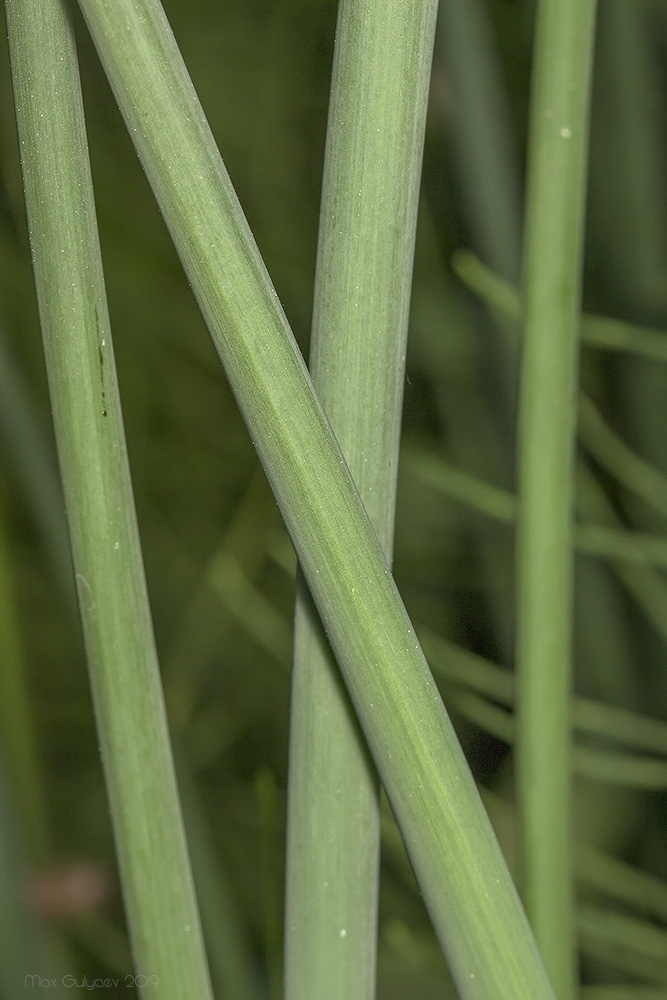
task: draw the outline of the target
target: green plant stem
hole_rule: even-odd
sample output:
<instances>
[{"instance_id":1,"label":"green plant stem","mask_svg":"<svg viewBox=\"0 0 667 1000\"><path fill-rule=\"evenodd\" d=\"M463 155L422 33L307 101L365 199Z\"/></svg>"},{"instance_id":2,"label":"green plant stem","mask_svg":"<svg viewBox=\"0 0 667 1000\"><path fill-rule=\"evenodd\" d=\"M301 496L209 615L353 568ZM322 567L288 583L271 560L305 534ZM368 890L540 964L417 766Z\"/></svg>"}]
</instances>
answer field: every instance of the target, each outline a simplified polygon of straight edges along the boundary
<instances>
[{"instance_id":1,"label":"green plant stem","mask_svg":"<svg viewBox=\"0 0 667 1000\"><path fill-rule=\"evenodd\" d=\"M573 593L572 523L577 355L590 85L594 31L595 0L542 0L538 7L530 138L525 263L525 337L523 345L520 420L519 506L518 510L517 761L524 900L559 1000L575 997L577 989L571 850L571 748L570 744L571 624Z\"/></svg>"},{"instance_id":2,"label":"green plant stem","mask_svg":"<svg viewBox=\"0 0 667 1000\"><path fill-rule=\"evenodd\" d=\"M315 389L332 425L387 560L391 559L407 328L421 162L436 9L435 2L407 5L401 0L342 0L339 7L322 200L310 369ZM286 998L291 999L368 1000L374 996L379 853L379 818L377 780L361 732L310 596L301 578L295 621L295 651L291 710L286 919Z\"/></svg>"},{"instance_id":3,"label":"green plant stem","mask_svg":"<svg viewBox=\"0 0 667 1000\"><path fill-rule=\"evenodd\" d=\"M72 24L62 0L7 0L6 7L16 108L32 254L57 441L97 723L137 973L151 978L151 994L161 1000L182 1000L183 996L206 1000L210 992L173 771L131 489L105 295Z\"/></svg>"},{"instance_id":4,"label":"green plant stem","mask_svg":"<svg viewBox=\"0 0 667 1000\"><path fill-rule=\"evenodd\" d=\"M468 768L372 528L323 411L238 202L161 7L155 0L79 0L109 79L188 276L274 492L404 836L428 906L463 998L510 1000L549 998L552 992L516 894Z\"/></svg>"}]
</instances>

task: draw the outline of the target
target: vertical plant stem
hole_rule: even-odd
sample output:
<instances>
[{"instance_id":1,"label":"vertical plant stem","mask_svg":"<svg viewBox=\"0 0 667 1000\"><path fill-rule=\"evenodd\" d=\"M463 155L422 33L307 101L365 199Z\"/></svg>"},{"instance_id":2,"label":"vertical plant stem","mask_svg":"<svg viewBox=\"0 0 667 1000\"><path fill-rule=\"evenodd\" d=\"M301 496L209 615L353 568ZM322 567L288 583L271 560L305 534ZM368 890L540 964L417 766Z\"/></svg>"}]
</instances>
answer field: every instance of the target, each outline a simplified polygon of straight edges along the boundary
<instances>
[{"instance_id":1,"label":"vertical plant stem","mask_svg":"<svg viewBox=\"0 0 667 1000\"><path fill-rule=\"evenodd\" d=\"M237 199L160 4L155 0L79 0L118 102L203 313L284 518L408 848L424 896L464 1000L548 1000L553 994L471 775L378 542L309 377Z\"/></svg>"},{"instance_id":2,"label":"vertical plant stem","mask_svg":"<svg viewBox=\"0 0 667 1000\"><path fill-rule=\"evenodd\" d=\"M310 370L313 380L388 562L391 558L406 339L423 137L436 10L434 1L407 6L402 0L340 0L322 199ZM287 999L368 1000L374 996L379 852L378 782L356 718L312 601L301 578L297 600L290 742L285 960Z\"/></svg>"},{"instance_id":3,"label":"vertical plant stem","mask_svg":"<svg viewBox=\"0 0 667 1000\"><path fill-rule=\"evenodd\" d=\"M173 771L132 496L100 256L73 32L66 5L60 0L6 0L6 12L31 246L58 448L95 709L137 972L151 985L151 995L162 1000L182 1000L183 996L206 1000L210 992Z\"/></svg>"},{"instance_id":4,"label":"vertical plant stem","mask_svg":"<svg viewBox=\"0 0 667 1000\"><path fill-rule=\"evenodd\" d=\"M523 854L523 888L527 911L560 1000L576 996L576 975L571 847L570 768L571 624L573 593L572 520L576 383L590 83L593 47L595 0L541 0L538 10L532 106L525 257L525 338L522 363L518 532L518 707L517 758Z\"/></svg>"}]
</instances>

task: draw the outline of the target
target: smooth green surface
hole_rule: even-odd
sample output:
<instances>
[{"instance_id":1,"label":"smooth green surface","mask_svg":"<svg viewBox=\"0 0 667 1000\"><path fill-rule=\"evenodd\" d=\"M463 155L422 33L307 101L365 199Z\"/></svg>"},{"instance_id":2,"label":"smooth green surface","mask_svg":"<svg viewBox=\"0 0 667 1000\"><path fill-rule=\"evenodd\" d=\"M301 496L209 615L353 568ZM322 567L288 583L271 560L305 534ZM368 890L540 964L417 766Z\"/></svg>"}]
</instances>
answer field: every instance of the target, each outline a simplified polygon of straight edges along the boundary
<instances>
[{"instance_id":1,"label":"smooth green surface","mask_svg":"<svg viewBox=\"0 0 667 1000\"><path fill-rule=\"evenodd\" d=\"M540 0L534 54L524 266L524 331L520 397L517 532L517 668L518 672L516 750L522 867L521 889L529 917L560 1000L576 996L577 963L573 909L570 707L572 679L573 549L572 526L576 388L589 107L593 52L595 0Z\"/></svg>"},{"instance_id":2,"label":"smooth green surface","mask_svg":"<svg viewBox=\"0 0 667 1000\"><path fill-rule=\"evenodd\" d=\"M382 554L323 413L256 248L159 5L152 2L81 0L80 4L120 106L198 300L282 512L408 846L434 925L449 957L462 997L550 998L551 991L508 874L461 751Z\"/></svg>"},{"instance_id":3,"label":"smooth green surface","mask_svg":"<svg viewBox=\"0 0 667 1000\"><path fill-rule=\"evenodd\" d=\"M60 0L7 1L6 8L27 210L40 315L82 620L99 735L137 974L150 977L151 995L166 1000L185 996L205 1000L210 991L175 784L129 476L102 272L73 33L66 8Z\"/></svg>"},{"instance_id":4,"label":"smooth green surface","mask_svg":"<svg viewBox=\"0 0 667 1000\"><path fill-rule=\"evenodd\" d=\"M410 6L399 0L343 0L339 6L321 212L310 367L313 384L329 418L388 562L391 558L410 289L423 140L436 8L432 2ZM375 995L379 857L378 780L311 599L301 579L297 603L291 715L286 906L286 997L290 1000L353 998L369 1000Z\"/></svg>"}]
</instances>

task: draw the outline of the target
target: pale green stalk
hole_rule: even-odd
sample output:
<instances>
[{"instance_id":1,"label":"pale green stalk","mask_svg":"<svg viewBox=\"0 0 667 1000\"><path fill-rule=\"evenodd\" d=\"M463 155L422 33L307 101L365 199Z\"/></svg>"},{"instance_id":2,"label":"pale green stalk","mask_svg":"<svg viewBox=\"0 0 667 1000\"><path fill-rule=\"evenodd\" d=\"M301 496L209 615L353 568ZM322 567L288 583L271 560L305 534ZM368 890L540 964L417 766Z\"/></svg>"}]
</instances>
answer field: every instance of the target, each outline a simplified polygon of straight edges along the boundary
<instances>
[{"instance_id":1,"label":"pale green stalk","mask_svg":"<svg viewBox=\"0 0 667 1000\"><path fill-rule=\"evenodd\" d=\"M275 494L401 828L435 926L448 955L462 999L539 1000L553 996L518 899L466 763L378 543L322 409L237 200L160 5L154 0L79 0L123 114L176 245Z\"/></svg>"},{"instance_id":2,"label":"pale green stalk","mask_svg":"<svg viewBox=\"0 0 667 1000\"><path fill-rule=\"evenodd\" d=\"M152 996L160 1000L207 999L210 991L173 772L129 475L100 256L73 32L66 6L61 0L6 0L6 10L29 229L56 434L97 723L137 973L150 978Z\"/></svg>"},{"instance_id":3,"label":"pale green stalk","mask_svg":"<svg viewBox=\"0 0 667 1000\"><path fill-rule=\"evenodd\" d=\"M399 0L341 0L338 16L321 211L310 369L314 386L330 420L387 560L391 560L407 327L423 139L436 11L434 0L411 5ZM378 784L359 726L307 589L301 578L297 603L290 739L286 921L286 997L290 1000L339 1000L370 1000L375 993L379 840Z\"/></svg>"},{"instance_id":4,"label":"pale green stalk","mask_svg":"<svg viewBox=\"0 0 667 1000\"><path fill-rule=\"evenodd\" d=\"M579 314L590 87L594 31L595 0L541 0L538 10L530 136L525 267L525 321L520 408L519 501L517 529L518 560L517 659L517 766L524 897L528 914L560 1000L575 997L577 988L571 848L571 742L570 721L571 669L571 622L573 597L572 512Z\"/></svg>"}]
</instances>

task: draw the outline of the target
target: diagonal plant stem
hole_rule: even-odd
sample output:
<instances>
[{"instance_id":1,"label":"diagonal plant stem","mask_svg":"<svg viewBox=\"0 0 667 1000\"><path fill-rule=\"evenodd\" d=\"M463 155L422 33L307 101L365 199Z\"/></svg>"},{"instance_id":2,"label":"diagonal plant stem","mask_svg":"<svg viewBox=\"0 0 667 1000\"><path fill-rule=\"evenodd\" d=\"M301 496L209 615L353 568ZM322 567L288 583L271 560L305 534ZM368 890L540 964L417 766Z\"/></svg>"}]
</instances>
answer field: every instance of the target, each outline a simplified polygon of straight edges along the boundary
<instances>
[{"instance_id":1,"label":"diagonal plant stem","mask_svg":"<svg viewBox=\"0 0 667 1000\"><path fill-rule=\"evenodd\" d=\"M61 0L6 0L6 12L32 254L57 441L95 709L137 973L148 978L152 995L163 1000L210 998L210 989L176 790L129 475L102 270L74 40L68 9Z\"/></svg>"},{"instance_id":2,"label":"diagonal plant stem","mask_svg":"<svg viewBox=\"0 0 667 1000\"><path fill-rule=\"evenodd\" d=\"M387 559L391 558L405 353L422 149L436 11L435 2L407 5L401 0L342 0L339 7L321 211L310 370L315 388L328 416ZM370 1000L374 995L379 851L378 783L355 716L310 596L301 578L297 602L290 738L286 920L286 999Z\"/></svg>"},{"instance_id":3,"label":"diagonal plant stem","mask_svg":"<svg viewBox=\"0 0 667 1000\"><path fill-rule=\"evenodd\" d=\"M519 501L517 527L518 574L517 670L517 762L523 860L523 891L527 910L559 999L573 998L577 991L571 848L570 769L571 622L573 595L572 517L578 338L590 84L593 52L595 0L541 0L538 10L530 136L525 261L525 335L523 347L520 417Z\"/></svg>"},{"instance_id":4,"label":"diagonal plant stem","mask_svg":"<svg viewBox=\"0 0 667 1000\"><path fill-rule=\"evenodd\" d=\"M323 411L238 202L158 0L79 0L111 85L175 243L284 518L373 755L395 811L432 918L464 1000L540 1000L553 994L475 785L372 528Z\"/></svg>"}]
</instances>

